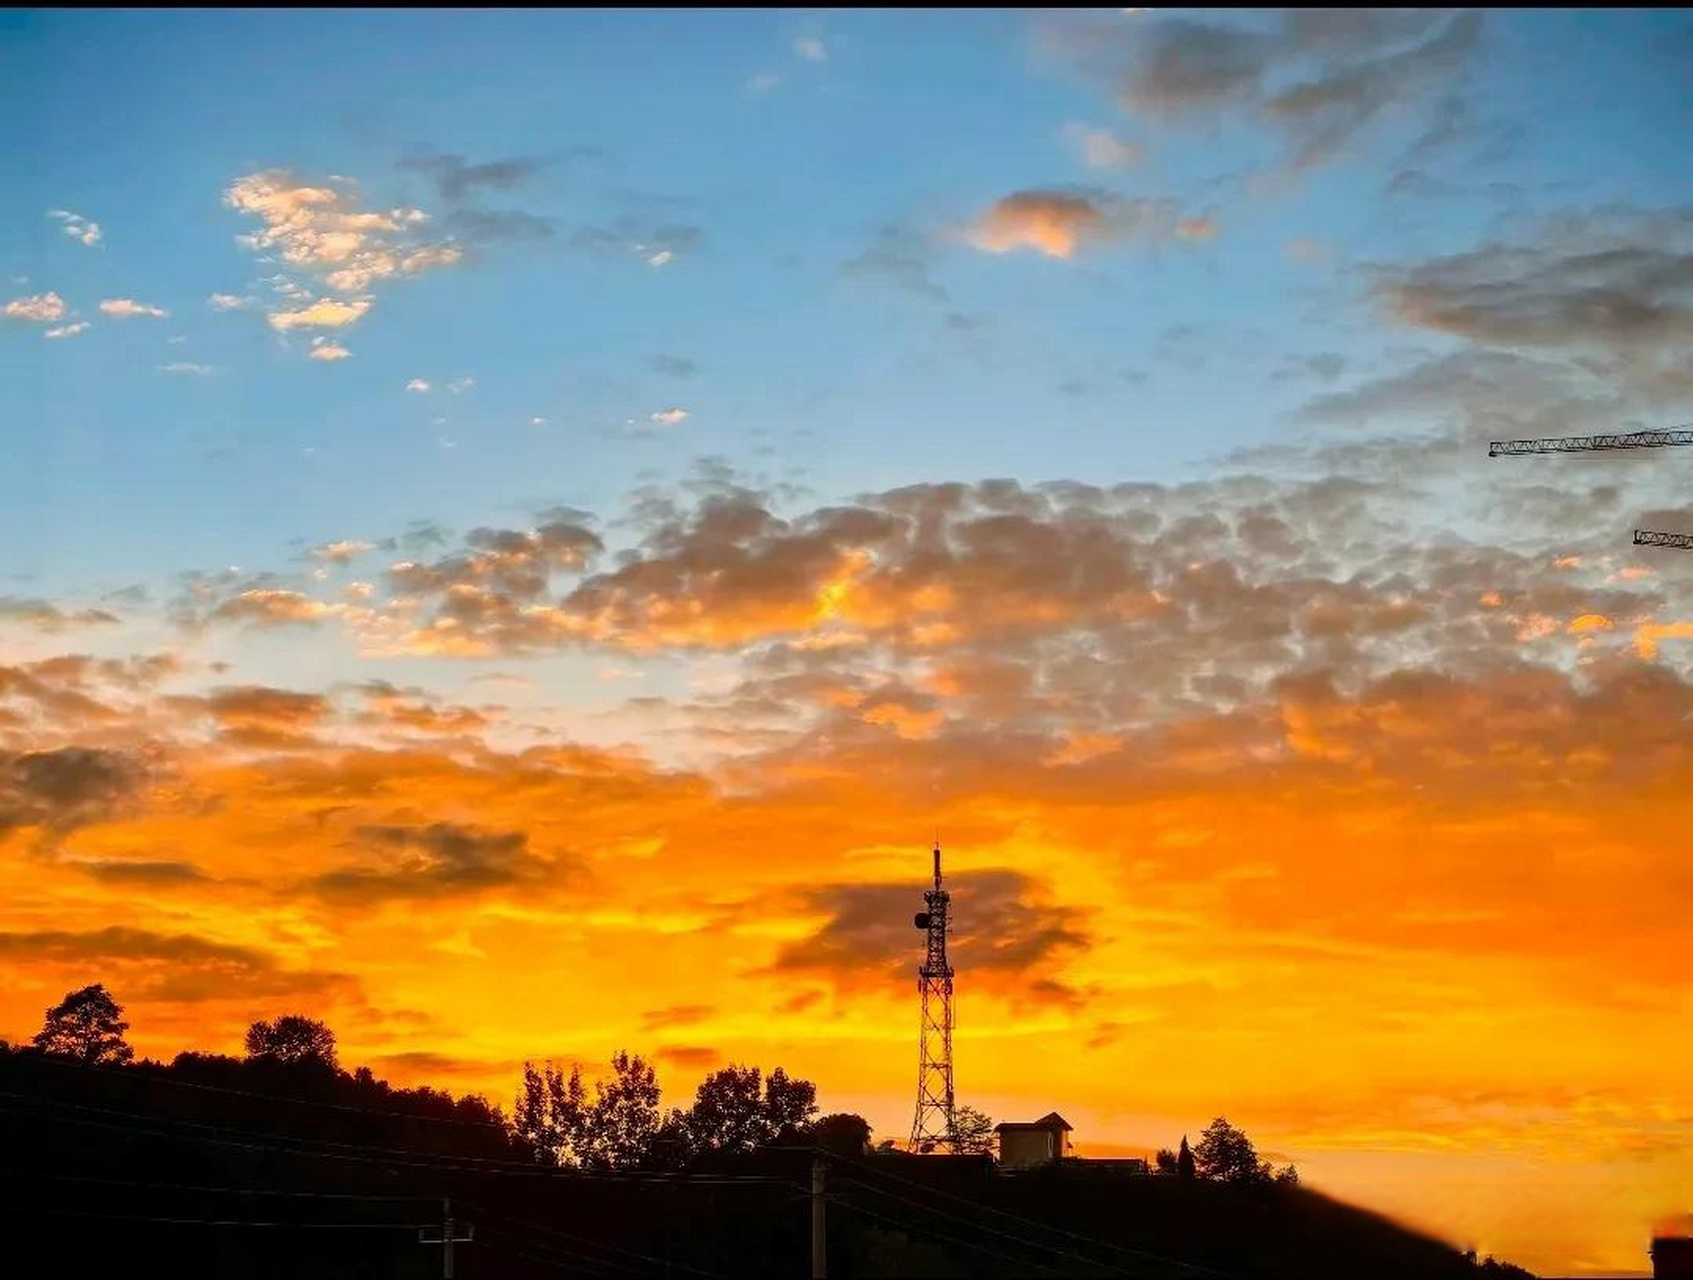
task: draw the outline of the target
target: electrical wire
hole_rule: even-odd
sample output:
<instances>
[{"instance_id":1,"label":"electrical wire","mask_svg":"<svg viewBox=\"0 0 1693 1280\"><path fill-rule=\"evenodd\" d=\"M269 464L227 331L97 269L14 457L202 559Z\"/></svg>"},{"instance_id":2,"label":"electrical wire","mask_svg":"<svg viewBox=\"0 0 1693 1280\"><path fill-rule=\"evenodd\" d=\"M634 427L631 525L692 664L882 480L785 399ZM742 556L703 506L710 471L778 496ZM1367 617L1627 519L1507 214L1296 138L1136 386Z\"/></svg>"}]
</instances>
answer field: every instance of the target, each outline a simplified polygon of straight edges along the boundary
<instances>
[{"instance_id":1,"label":"electrical wire","mask_svg":"<svg viewBox=\"0 0 1693 1280\"><path fill-rule=\"evenodd\" d=\"M872 1173L887 1180L936 1197L965 1205L979 1212L1000 1218L1045 1233L1064 1236L1079 1243L1206 1275L1228 1279L1224 1274L1206 1266L1087 1236L1003 1210L893 1173L878 1167L872 1162L852 1159L819 1147L811 1147L814 1154L833 1160L856 1171Z\"/></svg>"}]
</instances>

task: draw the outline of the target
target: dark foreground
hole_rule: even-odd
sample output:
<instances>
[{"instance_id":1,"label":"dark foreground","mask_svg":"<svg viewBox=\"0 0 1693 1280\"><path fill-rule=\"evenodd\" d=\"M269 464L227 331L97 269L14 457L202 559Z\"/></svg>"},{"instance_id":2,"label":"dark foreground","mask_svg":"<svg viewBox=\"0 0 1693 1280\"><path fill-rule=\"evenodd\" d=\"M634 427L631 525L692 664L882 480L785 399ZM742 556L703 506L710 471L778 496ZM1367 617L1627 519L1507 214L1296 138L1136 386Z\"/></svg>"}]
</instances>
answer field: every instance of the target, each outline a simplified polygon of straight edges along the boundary
<instances>
[{"instance_id":1,"label":"dark foreground","mask_svg":"<svg viewBox=\"0 0 1693 1280\"><path fill-rule=\"evenodd\" d=\"M858 1157L801 1146L776 1148L677 1173L580 1173L537 1168L516 1158L503 1132L444 1107L435 1115L398 1115L380 1107L273 1096L262 1079L212 1084L170 1071L102 1072L15 1055L0 1058L0 1215L10 1275L64 1277L417 1278L443 1275L441 1245L419 1242L420 1227L438 1239L447 1202L461 1236L471 1223L475 1238L454 1247L458 1277L810 1277L813 1175L819 1161L824 1173L828 1271L831 1277L1237 1277L1241 1280L1439 1280L1527 1274L1469 1262L1451 1248L1308 1190L1286 1186L1250 1189L1071 1167L1008 1177L977 1158Z\"/></svg>"}]
</instances>

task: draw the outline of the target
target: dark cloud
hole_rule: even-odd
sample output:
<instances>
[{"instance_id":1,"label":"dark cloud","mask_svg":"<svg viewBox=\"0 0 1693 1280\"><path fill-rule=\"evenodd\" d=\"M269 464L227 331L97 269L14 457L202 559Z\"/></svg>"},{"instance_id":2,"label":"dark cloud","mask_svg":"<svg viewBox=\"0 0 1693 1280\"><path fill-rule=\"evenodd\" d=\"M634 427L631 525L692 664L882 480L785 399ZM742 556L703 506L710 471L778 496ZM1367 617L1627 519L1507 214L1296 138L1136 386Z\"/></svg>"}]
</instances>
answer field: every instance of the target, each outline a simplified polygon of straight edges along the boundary
<instances>
[{"instance_id":1,"label":"dark cloud","mask_svg":"<svg viewBox=\"0 0 1693 1280\"><path fill-rule=\"evenodd\" d=\"M1386 312L1401 322L1491 346L1592 353L1591 371L1621 380L1635 390L1681 397L1693 386L1693 366L1684 355L1693 331L1693 206L1653 213L1614 211L1559 217L1515 243L1492 242L1477 249L1405 266L1378 269L1373 291Z\"/></svg>"},{"instance_id":2,"label":"dark cloud","mask_svg":"<svg viewBox=\"0 0 1693 1280\"><path fill-rule=\"evenodd\" d=\"M702 1070L716 1065L722 1061L722 1054L717 1050L709 1047L668 1045L659 1047L654 1056L658 1062L685 1070Z\"/></svg>"},{"instance_id":3,"label":"dark cloud","mask_svg":"<svg viewBox=\"0 0 1693 1280\"><path fill-rule=\"evenodd\" d=\"M541 162L531 157L517 157L471 164L462 155L449 153L408 157L397 164L400 169L428 174L435 182L441 197L452 202L461 201L481 190L505 191L521 185L541 169Z\"/></svg>"},{"instance_id":4,"label":"dark cloud","mask_svg":"<svg viewBox=\"0 0 1693 1280\"><path fill-rule=\"evenodd\" d=\"M656 372L666 376L679 378L688 377L699 371L697 362L688 358L668 354L658 353L645 357L647 365Z\"/></svg>"},{"instance_id":5,"label":"dark cloud","mask_svg":"<svg viewBox=\"0 0 1693 1280\"><path fill-rule=\"evenodd\" d=\"M1049 902L1030 877L1010 870L985 870L952 875L947 882L955 900L956 935L950 949L955 963L989 984L1004 989L1028 988L1040 982L1050 994L1068 990L1056 978L1064 963L1091 941L1081 910ZM838 981L870 977L880 980L910 970L914 948L913 912L922 908L921 897L910 882L824 885L804 894L807 907L829 917L814 934L781 947L773 966L778 973L821 973Z\"/></svg>"},{"instance_id":6,"label":"dark cloud","mask_svg":"<svg viewBox=\"0 0 1693 1280\"><path fill-rule=\"evenodd\" d=\"M705 1020L716 1012L715 1006L700 1004L684 1004L646 1011L642 1016L642 1029L657 1030L677 1026L693 1025Z\"/></svg>"},{"instance_id":7,"label":"dark cloud","mask_svg":"<svg viewBox=\"0 0 1693 1280\"><path fill-rule=\"evenodd\" d=\"M323 898L341 902L364 903L396 899L445 897L502 887L542 875L550 865L529 852L527 834L520 831L492 832L448 822L437 822L424 826L365 826L357 834L375 855L374 864L347 867L320 875L310 885Z\"/></svg>"},{"instance_id":8,"label":"dark cloud","mask_svg":"<svg viewBox=\"0 0 1693 1280\"><path fill-rule=\"evenodd\" d=\"M654 267L666 266L676 259L697 249L704 240L703 229L694 225L674 222L654 223L626 216L606 225L581 226L572 234L570 243L577 248L603 255L620 257L629 256L639 257Z\"/></svg>"},{"instance_id":9,"label":"dark cloud","mask_svg":"<svg viewBox=\"0 0 1693 1280\"><path fill-rule=\"evenodd\" d=\"M16 753L0 752L0 835L17 827L41 827L60 831L100 821L112 815L142 784L145 774L137 757L130 753L75 746L43 751Z\"/></svg>"},{"instance_id":10,"label":"dark cloud","mask_svg":"<svg viewBox=\"0 0 1693 1280\"><path fill-rule=\"evenodd\" d=\"M1254 18L1203 19L1141 14L1127 20L1061 19L1047 25L1048 42L1056 52L1109 89L1123 106L1151 117L1180 118L1236 109L1250 113L1287 138L1291 168L1307 168L1334 160L1388 108L1415 107L1464 71L1479 41L1483 24L1478 11L1404 10L1295 10Z\"/></svg>"},{"instance_id":11,"label":"dark cloud","mask_svg":"<svg viewBox=\"0 0 1693 1280\"><path fill-rule=\"evenodd\" d=\"M120 621L116 616L103 610L89 609L66 611L46 601L11 597L0 597L0 624L6 623L30 627L41 632L56 633L78 627L116 624Z\"/></svg>"},{"instance_id":12,"label":"dark cloud","mask_svg":"<svg viewBox=\"0 0 1693 1280\"><path fill-rule=\"evenodd\" d=\"M850 278L888 285L919 297L940 301L948 300L948 291L931 277L929 261L920 239L897 227L888 227L881 232L874 244L842 266L842 274Z\"/></svg>"},{"instance_id":13,"label":"dark cloud","mask_svg":"<svg viewBox=\"0 0 1693 1280\"><path fill-rule=\"evenodd\" d=\"M353 980L339 973L285 970L273 955L250 947L216 942L191 934L170 935L118 925L93 931L0 932L0 954L16 964L45 965L106 975L132 999L168 1002L186 1002L321 993L350 987Z\"/></svg>"},{"instance_id":14,"label":"dark cloud","mask_svg":"<svg viewBox=\"0 0 1693 1280\"><path fill-rule=\"evenodd\" d=\"M74 862L75 868L101 881L111 883L161 886L209 882L209 877L196 865L190 862L137 860L131 861L93 860Z\"/></svg>"}]
</instances>

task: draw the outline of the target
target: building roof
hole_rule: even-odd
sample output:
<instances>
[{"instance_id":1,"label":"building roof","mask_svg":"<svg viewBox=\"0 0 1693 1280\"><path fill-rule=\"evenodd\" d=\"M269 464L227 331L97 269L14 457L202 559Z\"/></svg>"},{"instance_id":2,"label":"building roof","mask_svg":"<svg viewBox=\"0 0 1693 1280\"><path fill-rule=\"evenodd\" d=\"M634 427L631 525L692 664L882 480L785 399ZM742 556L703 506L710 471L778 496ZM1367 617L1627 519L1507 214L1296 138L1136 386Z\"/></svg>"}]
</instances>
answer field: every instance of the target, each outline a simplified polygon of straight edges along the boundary
<instances>
[{"instance_id":1,"label":"building roof","mask_svg":"<svg viewBox=\"0 0 1693 1280\"><path fill-rule=\"evenodd\" d=\"M1055 1130L1072 1131L1073 1127L1056 1112L1051 1112L1033 1122L1005 1122L995 1126L995 1132L1006 1131L1048 1131Z\"/></svg>"}]
</instances>

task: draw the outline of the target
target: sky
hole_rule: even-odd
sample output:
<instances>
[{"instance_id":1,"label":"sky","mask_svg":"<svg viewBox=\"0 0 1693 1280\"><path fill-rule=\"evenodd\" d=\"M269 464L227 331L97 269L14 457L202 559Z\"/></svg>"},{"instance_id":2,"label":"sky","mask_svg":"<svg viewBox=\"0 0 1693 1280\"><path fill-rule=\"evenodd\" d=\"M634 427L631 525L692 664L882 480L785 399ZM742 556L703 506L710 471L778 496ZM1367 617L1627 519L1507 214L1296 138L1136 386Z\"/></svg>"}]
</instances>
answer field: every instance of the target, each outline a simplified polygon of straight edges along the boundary
<instances>
[{"instance_id":1,"label":"sky","mask_svg":"<svg viewBox=\"0 0 1693 1280\"><path fill-rule=\"evenodd\" d=\"M1649 1234L1693 1210L1693 1083L1684 1066L1693 994L1693 555L1631 546L1632 528L1693 531L1689 463L1672 452L1488 459L1489 440L1671 426L1693 420L1692 15L1673 11L1110 11L1060 12L26 12L0 14L0 954L0 1036L23 1041L67 989L103 980L126 1006L138 1052L235 1051L250 1020L300 1010L331 1023L347 1063L508 1101L525 1058L603 1065L621 1047L652 1056L672 1104L725 1062L783 1065L891 1138L908 1133L915 1088L920 895L938 831L955 895L959 1098L1006 1120L1062 1111L1082 1154L1150 1152L1224 1114L1313 1185L1476 1249L1559 1275L1644 1273Z\"/></svg>"}]
</instances>

